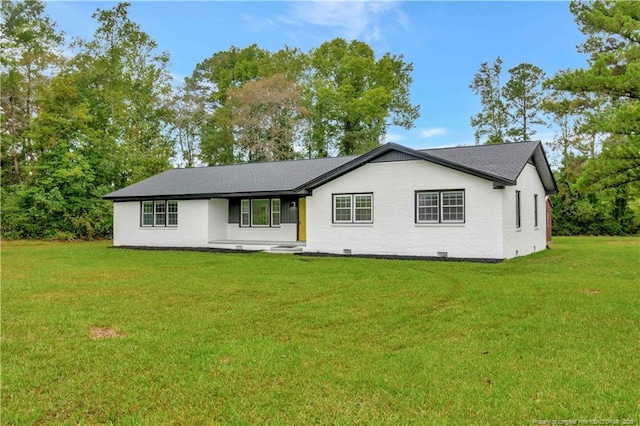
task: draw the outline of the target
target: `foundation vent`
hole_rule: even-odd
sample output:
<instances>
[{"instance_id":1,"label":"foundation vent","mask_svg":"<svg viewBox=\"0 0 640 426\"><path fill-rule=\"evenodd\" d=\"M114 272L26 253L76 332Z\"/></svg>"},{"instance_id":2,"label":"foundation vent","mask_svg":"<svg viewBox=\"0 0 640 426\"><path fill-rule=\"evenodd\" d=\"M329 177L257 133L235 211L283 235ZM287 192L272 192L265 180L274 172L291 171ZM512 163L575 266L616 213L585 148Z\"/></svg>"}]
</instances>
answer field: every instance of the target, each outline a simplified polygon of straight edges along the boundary
<instances>
[{"instance_id":1,"label":"foundation vent","mask_svg":"<svg viewBox=\"0 0 640 426\"><path fill-rule=\"evenodd\" d=\"M438 253L437 251L437 256L443 258L447 258L448 256L448 252L439 251Z\"/></svg>"},{"instance_id":2,"label":"foundation vent","mask_svg":"<svg viewBox=\"0 0 640 426\"><path fill-rule=\"evenodd\" d=\"M351 255L352 254L352 250L350 249L345 248L344 250L343 248L343 254L347 255Z\"/></svg>"}]
</instances>

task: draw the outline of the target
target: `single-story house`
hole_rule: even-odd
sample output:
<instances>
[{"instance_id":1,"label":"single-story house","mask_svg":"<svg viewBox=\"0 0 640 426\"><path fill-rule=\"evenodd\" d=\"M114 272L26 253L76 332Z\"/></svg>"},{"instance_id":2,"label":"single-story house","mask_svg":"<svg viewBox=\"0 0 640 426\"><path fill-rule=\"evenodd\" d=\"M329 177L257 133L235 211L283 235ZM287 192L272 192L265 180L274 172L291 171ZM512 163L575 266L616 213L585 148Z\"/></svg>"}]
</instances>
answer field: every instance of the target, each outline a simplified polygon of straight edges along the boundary
<instances>
[{"instance_id":1,"label":"single-story house","mask_svg":"<svg viewBox=\"0 0 640 426\"><path fill-rule=\"evenodd\" d=\"M545 195L557 193L557 186L540 141L436 149L418 150L392 143L382 145L364 155L169 170L104 196L114 202L114 246L127 246L294 250L317 253L414 256L487 259L508 259L546 249Z\"/></svg>"}]
</instances>

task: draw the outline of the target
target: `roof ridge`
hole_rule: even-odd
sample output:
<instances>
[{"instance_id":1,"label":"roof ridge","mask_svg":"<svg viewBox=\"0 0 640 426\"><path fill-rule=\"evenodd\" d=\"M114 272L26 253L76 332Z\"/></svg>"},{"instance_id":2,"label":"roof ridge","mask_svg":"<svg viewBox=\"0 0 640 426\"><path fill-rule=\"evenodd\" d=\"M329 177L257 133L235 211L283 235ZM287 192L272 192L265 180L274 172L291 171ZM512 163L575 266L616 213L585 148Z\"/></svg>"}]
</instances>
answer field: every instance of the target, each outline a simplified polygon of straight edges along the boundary
<instances>
[{"instance_id":1,"label":"roof ridge","mask_svg":"<svg viewBox=\"0 0 640 426\"><path fill-rule=\"evenodd\" d=\"M542 140L529 140L525 141L511 142L506 142L495 144L486 144L470 145L454 146L450 146L438 148L427 148L417 149L417 151L424 152L428 151L443 150L454 149L471 148L492 147L496 147L510 145L516 145L528 143L542 143Z\"/></svg>"},{"instance_id":2,"label":"roof ridge","mask_svg":"<svg viewBox=\"0 0 640 426\"><path fill-rule=\"evenodd\" d=\"M344 158L351 158L355 159L361 155L355 154L353 155L345 155L330 157L326 157L304 158L284 160L269 161L247 162L228 164L224 164L208 166L184 167L174 167L167 170L198 170L212 168L218 168L239 166L248 165L266 164L285 163L308 161L317 160L322 160Z\"/></svg>"}]
</instances>

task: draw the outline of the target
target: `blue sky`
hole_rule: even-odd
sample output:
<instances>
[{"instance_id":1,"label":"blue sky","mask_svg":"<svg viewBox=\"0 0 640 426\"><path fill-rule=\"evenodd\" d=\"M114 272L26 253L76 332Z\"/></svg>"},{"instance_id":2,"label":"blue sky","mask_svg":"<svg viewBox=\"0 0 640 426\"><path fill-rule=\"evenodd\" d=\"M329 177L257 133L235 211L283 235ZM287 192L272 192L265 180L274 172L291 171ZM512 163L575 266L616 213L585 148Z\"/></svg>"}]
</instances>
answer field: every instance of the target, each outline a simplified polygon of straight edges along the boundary
<instances>
[{"instance_id":1,"label":"blue sky","mask_svg":"<svg viewBox=\"0 0 640 426\"><path fill-rule=\"evenodd\" d=\"M467 87L483 61L493 62L498 55L504 60L502 81L508 80L507 70L523 62L530 62L540 67L550 76L560 69L585 67L587 58L575 49L584 40L570 12L568 2L354 2L305 1L287 2L188 2L138 1L132 3L129 16L157 41L160 49L170 53L172 74L179 79L191 74L196 64L218 52L233 46L244 47L253 43L273 52L287 45L306 51L336 37L366 41L379 57L387 52L404 56L404 60L413 64L412 101L421 106L421 115L413 129L390 128L387 139L414 148L436 147L475 143L469 118L480 110L479 98ZM47 13L68 36L91 37L97 25L90 15L98 8L107 9L117 4L110 2L54 2L47 3ZM548 142L553 138L553 129L541 128L535 138Z\"/></svg>"}]
</instances>

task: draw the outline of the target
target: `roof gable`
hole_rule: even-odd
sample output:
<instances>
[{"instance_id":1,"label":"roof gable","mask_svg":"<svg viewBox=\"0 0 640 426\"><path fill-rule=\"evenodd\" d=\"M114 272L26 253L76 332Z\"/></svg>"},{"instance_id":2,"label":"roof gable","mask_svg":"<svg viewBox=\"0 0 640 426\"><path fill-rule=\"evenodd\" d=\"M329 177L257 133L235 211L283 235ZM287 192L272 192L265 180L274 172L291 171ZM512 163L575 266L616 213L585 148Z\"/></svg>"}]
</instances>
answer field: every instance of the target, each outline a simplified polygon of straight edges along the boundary
<instances>
[{"instance_id":1,"label":"roof gable","mask_svg":"<svg viewBox=\"0 0 640 426\"><path fill-rule=\"evenodd\" d=\"M417 150L393 143L387 143L307 183L301 187L310 190L320 186L367 163L389 161L394 157L398 161L413 159L424 160L492 181L499 185L515 185L518 177L528 162L533 159L542 181L548 194L557 192L557 187L547 161L540 141L523 142L492 145L468 146L452 148Z\"/></svg>"}]
</instances>

